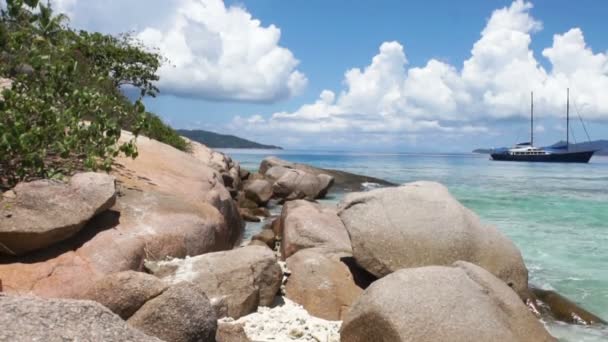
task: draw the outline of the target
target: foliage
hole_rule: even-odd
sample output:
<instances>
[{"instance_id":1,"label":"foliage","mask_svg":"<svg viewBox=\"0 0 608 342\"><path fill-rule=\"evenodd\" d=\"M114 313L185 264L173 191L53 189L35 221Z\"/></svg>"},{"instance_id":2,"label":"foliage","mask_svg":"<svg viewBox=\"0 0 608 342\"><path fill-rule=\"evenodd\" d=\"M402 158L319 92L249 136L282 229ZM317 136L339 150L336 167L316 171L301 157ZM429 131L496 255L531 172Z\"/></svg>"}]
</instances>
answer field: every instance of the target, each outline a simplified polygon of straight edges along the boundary
<instances>
[{"instance_id":1,"label":"foliage","mask_svg":"<svg viewBox=\"0 0 608 342\"><path fill-rule=\"evenodd\" d=\"M156 115L152 113L147 113L145 123L140 132L141 134L153 139L160 141L183 151L189 151L191 146L174 130L168 126Z\"/></svg>"},{"instance_id":2,"label":"foliage","mask_svg":"<svg viewBox=\"0 0 608 342\"><path fill-rule=\"evenodd\" d=\"M12 88L3 92L0 106L0 186L10 186L19 181L36 178L47 178L81 169L109 169L114 158L121 153L133 157L137 156L135 141L119 141L121 128L128 127L135 135L144 132L154 138L167 139L173 144L185 148L183 140L157 117L147 113L141 99L145 96L155 96L159 91L152 83L158 80L156 72L162 61L159 55L145 50L128 35L114 36L74 30L65 25L66 17L62 15L53 15L51 7L36 0L8 0L5 8L0 8L0 77L13 79ZM137 90L139 97L134 103L128 100L120 90L124 85Z\"/></svg>"}]
</instances>

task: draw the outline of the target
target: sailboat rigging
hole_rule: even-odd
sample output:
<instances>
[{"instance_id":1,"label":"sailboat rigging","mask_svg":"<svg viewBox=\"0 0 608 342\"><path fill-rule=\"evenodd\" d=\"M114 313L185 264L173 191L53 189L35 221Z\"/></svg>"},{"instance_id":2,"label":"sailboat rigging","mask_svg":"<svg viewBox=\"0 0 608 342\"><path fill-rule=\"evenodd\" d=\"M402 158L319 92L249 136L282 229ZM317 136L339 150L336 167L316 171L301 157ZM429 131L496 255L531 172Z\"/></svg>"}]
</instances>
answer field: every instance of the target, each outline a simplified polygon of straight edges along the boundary
<instances>
[{"instance_id":1,"label":"sailboat rigging","mask_svg":"<svg viewBox=\"0 0 608 342\"><path fill-rule=\"evenodd\" d=\"M566 114L566 144L562 146L546 148L538 148L534 146L534 95L531 91L530 123L530 142L521 143L511 148L494 151L491 155L492 160L503 161L540 162L586 163L588 163L596 150L584 150L570 151L569 137L570 121L569 115L570 108L569 89L567 89Z\"/></svg>"}]
</instances>

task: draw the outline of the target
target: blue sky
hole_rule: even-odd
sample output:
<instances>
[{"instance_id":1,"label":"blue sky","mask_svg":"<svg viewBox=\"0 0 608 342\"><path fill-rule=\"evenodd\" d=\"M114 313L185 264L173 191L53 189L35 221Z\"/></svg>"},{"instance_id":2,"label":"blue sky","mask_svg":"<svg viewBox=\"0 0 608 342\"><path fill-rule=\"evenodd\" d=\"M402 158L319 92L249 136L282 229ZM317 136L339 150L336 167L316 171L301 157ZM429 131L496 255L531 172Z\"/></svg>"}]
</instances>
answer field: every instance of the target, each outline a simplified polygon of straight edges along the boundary
<instances>
[{"instance_id":1,"label":"blue sky","mask_svg":"<svg viewBox=\"0 0 608 342\"><path fill-rule=\"evenodd\" d=\"M199 128L228 133L293 148L448 152L467 151L480 146L504 146L527 138L528 93L533 89L538 102L537 132L540 143L552 143L565 135L562 121L566 87L572 87L573 101L588 123L592 138L608 138L608 66L605 15L608 11L608 1L539 0L528 2L474 0L466 1L281 1L157 0L105 1L102 8L86 0L56 0L56 6L70 14L74 25L111 33L133 30L146 44L157 47L168 55L174 66L161 71L161 96L147 102L149 108L177 128ZM574 134L580 141L584 136L584 131L575 125Z\"/></svg>"}]
</instances>

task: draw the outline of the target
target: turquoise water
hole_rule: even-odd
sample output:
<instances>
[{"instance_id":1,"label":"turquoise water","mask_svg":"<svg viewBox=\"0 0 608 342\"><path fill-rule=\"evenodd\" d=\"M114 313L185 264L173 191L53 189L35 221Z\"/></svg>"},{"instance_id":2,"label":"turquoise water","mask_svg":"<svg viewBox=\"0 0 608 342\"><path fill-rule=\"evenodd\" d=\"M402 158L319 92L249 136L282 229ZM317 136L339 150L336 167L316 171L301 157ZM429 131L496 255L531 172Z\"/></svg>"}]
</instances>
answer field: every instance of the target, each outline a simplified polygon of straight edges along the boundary
<instances>
[{"instance_id":1,"label":"turquoise water","mask_svg":"<svg viewBox=\"0 0 608 342\"><path fill-rule=\"evenodd\" d=\"M371 154L328 152L241 150L224 150L249 170L257 170L259 163L266 155L272 154L287 160L378 177L397 183L424 180L438 181L446 185L455 196L468 207L474 210L484 221L494 224L515 242L522 252L530 273L530 282L539 287L556 290L604 319L608 319L608 157L594 157L590 164L554 164L499 162L490 161L486 155L470 155ZM565 341L608 341L608 330L595 327L579 327L567 324L547 323L553 335ZM339 194L327 200L336 202L340 200Z\"/></svg>"}]
</instances>

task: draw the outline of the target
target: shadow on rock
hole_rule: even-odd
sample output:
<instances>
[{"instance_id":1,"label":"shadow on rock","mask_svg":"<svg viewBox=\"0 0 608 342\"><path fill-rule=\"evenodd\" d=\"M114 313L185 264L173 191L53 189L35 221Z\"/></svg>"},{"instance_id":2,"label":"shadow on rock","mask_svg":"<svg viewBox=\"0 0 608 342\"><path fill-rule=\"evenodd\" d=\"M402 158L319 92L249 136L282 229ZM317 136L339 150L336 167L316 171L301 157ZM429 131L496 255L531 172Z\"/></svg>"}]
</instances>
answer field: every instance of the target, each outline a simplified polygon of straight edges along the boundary
<instances>
[{"instance_id":1,"label":"shadow on rock","mask_svg":"<svg viewBox=\"0 0 608 342\"><path fill-rule=\"evenodd\" d=\"M31 264L53 259L69 251L75 251L86 243L94 238L98 234L106 230L116 227L120 222L120 211L108 210L99 214L90 220L81 231L72 237L45 249L37 251L21 256L10 256L0 255L0 264L20 263Z\"/></svg>"},{"instance_id":2,"label":"shadow on rock","mask_svg":"<svg viewBox=\"0 0 608 342\"><path fill-rule=\"evenodd\" d=\"M344 257L339 260L342 262L348 267L353 277L355 284L361 288L365 290L374 282L379 278L370 273L357 264L355 259L352 257Z\"/></svg>"}]
</instances>

